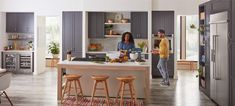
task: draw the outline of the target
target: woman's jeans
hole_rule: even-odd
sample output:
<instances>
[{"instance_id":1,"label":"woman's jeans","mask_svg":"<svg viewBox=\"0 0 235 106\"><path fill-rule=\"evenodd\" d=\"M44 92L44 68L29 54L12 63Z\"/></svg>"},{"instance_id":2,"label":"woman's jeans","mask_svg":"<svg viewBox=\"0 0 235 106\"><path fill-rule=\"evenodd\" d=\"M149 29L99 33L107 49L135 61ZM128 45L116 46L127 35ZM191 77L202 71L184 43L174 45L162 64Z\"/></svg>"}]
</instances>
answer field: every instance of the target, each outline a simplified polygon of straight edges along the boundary
<instances>
[{"instance_id":1,"label":"woman's jeans","mask_svg":"<svg viewBox=\"0 0 235 106\"><path fill-rule=\"evenodd\" d=\"M168 58L160 58L158 64L158 66L157 66L160 72L164 82L167 83L169 83L169 75L167 67L167 64Z\"/></svg>"}]
</instances>

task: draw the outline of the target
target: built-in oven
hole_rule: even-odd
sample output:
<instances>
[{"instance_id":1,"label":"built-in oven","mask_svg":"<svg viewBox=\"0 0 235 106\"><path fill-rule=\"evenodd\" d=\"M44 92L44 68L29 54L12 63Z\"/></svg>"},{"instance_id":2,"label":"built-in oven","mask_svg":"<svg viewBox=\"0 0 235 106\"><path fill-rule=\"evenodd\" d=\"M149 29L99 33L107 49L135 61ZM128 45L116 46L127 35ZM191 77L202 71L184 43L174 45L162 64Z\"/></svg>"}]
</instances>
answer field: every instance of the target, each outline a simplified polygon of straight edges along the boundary
<instances>
[{"instance_id":1,"label":"built-in oven","mask_svg":"<svg viewBox=\"0 0 235 106\"><path fill-rule=\"evenodd\" d=\"M158 49L161 41L161 38L159 36L155 35L153 35L153 47L154 49ZM166 37L169 41L169 49L172 53L174 50L174 41L173 36L174 38L173 34L171 35L166 35Z\"/></svg>"}]
</instances>

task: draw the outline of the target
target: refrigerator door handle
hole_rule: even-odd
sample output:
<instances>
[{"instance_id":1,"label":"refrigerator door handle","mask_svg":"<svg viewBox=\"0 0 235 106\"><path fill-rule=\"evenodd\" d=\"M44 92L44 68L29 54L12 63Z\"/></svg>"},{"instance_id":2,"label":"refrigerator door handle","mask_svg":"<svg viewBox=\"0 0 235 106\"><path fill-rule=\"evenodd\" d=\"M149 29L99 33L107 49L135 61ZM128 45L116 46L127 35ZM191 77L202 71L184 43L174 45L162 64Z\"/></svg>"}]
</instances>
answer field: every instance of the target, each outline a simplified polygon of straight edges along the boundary
<instances>
[{"instance_id":1,"label":"refrigerator door handle","mask_svg":"<svg viewBox=\"0 0 235 106\"><path fill-rule=\"evenodd\" d=\"M213 65L213 79L215 79L215 74L216 66L215 68L216 64L215 61L216 63L215 58L215 47L216 47L215 43L216 45L215 40L215 35L212 35L212 40L213 46L212 44L213 47L211 51L212 56L211 54L212 57L211 58Z\"/></svg>"},{"instance_id":2,"label":"refrigerator door handle","mask_svg":"<svg viewBox=\"0 0 235 106\"><path fill-rule=\"evenodd\" d=\"M221 79L218 75L217 69L218 70L220 71L221 70L215 67L219 65L217 62L219 61L216 61L216 55L217 55L216 51L218 44L217 45L218 41L217 43L219 35L214 35L214 60L215 58L214 67L214 79L217 80L221 80Z\"/></svg>"}]
</instances>

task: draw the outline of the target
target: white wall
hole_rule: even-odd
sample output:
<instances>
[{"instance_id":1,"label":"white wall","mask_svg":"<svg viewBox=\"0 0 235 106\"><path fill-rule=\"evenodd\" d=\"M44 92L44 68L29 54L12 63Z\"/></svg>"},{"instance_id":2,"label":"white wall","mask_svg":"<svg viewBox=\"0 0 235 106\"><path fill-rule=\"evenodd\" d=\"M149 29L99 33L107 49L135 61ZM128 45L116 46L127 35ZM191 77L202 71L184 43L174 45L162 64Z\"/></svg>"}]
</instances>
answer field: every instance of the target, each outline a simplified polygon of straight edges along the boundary
<instances>
[{"instance_id":1,"label":"white wall","mask_svg":"<svg viewBox=\"0 0 235 106\"><path fill-rule=\"evenodd\" d=\"M82 0L1 0L0 3L0 11L7 12L29 12L31 11L38 12L38 14L49 14L53 13L54 16L56 12L57 13L63 11L70 10L68 11L77 10L81 10L82 8Z\"/></svg>"},{"instance_id":2,"label":"white wall","mask_svg":"<svg viewBox=\"0 0 235 106\"><path fill-rule=\"evenodd\" d=\"M5 32L6 28L6 23L5 19L6 21L5 14L6 13L0 13L0 51L4 49L4 46L8 45L7 44L7 36ZM2 57L0 52L0 68L1 66L1 61L2 61L1 57Z\"/></svg>"},{"instance_id":3,"label":"white wall","mask_svg":"<svg viewBox=\"0 0 235 106\"><path fill-rule=\"evenodd\" d=\"M45 59L46 55L45 57L46 45L46 30L45 28L46 24L46 20L45 16L35 16L35 17L37 20L35 25L33 25L37 28L35 29L37 33L34 34L37 36L34 42L35 47L34 54L35 54L34 57L35 57L34 64L35 62L34 67L34 74L36 75L41 73L45 71L45 65L46 67Z\"/></svg>"},{"instance_id":4,"label":"white wall","mask_svg":"<svg viewBox=\"0 0 235 106\"><path fill-rule=\"evenodd\" d=\"M152 1L151 3L152 0L83 0L83 9L87 11L147 11L151 9L151 5Z\"/></svg>"}]
</instances>

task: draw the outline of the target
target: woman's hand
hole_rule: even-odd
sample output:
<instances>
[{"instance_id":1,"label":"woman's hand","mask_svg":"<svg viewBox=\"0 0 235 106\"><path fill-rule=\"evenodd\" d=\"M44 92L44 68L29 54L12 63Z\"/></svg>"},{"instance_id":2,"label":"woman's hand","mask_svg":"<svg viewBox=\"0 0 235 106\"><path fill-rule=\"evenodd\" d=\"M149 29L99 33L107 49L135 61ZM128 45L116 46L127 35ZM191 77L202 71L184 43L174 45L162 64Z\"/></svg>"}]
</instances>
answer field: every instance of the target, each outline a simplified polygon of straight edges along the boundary
<instances>
[{"instance_id":1,"label":"woman's hand","mask_svg":"<svg viewBox=\"0 0 235 106\"><path fill-rule=\"evenodd\" d=\"M159 54L159 50L152 50L151 53L154 54Z\"/></svg>"}]
</instances>

